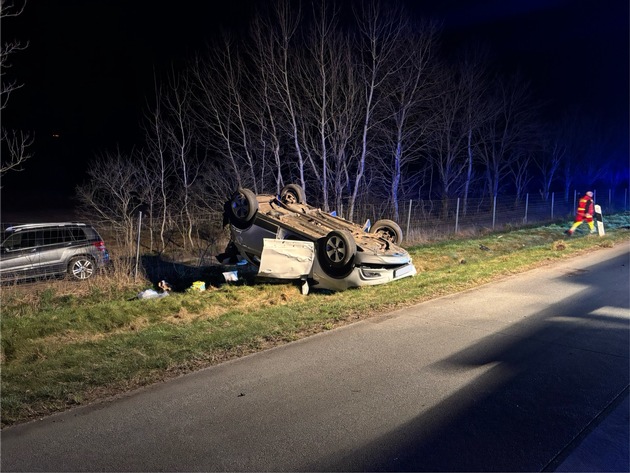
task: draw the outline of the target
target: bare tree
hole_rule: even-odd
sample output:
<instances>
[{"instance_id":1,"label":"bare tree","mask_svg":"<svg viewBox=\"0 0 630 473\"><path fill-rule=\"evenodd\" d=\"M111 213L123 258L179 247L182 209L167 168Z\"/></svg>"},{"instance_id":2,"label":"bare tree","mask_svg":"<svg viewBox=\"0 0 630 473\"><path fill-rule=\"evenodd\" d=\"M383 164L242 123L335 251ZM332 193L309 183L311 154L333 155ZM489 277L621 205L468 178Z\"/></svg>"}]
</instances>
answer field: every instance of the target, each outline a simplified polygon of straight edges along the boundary
<instances>
[{"instance_id":1,"label":"bare tree","mask_svg":"<svg viewBox=\"0 0 630 473\"><path fill-rule=\"evenodd\" d=\"M509 171L512 177L516 191L516 196L515 205L520 203L532 178L530 166L533 160L533 152L525 149L515 152L515 158L512 162Z\"/></svg>"},{"instance_id":2,"label":"bare tree","mask_svg":"<svg viewBox=\"0 0 630 473\"><path fill-rule=\"evenodd\" d=\"M540 190L541 195L544 200L548 200L551 190L552 183L556 179L558 170L562 162L566 152L566 147L557 136L551 136L542 142L542 148L535 161L540 173L540 179L542 186Z\"/></svg>"},{"instance_id":3,"label":"bare tree","mask_svg":"<svg viewBox=\"0 0 630 473\"><path fill-rule=\"evenodd\" d=\"M625 162L614 155L614 150L618 148L614 132L609 125L605 125L587 116L584 111L578 107L572 107L559 121L548 126L563 144L566 149L559 168L558 177L562 183L565 199L569 199L571 190L577 186L583 189L594 187L600 179L604 179L617 163Z\"/></svg>"},{"instance_id":4,"label":"bare tree","mask_svg":"<svg viewBox=\"0 0 630 473\"><path fill-rule=\"evenodd\" d=\"M569 195L575 179L574 170L585 151L584 147L586 134L586 130L582 128L583 123L577 118L581 115L577 109L573 109L561 119L560 123L556 125L557 132L566 145L567 149L559 169L559 178L562 182L564 197L565 201L569 201Z\"/></svg>"},{"instance_id":5,"label":"bare tree","mask_svg":"<svg viewBox=\"0 0 630 473\"><path fill-rule=\"evenodd\" d=\"M299 181L302 187L307 191L307 181L305 172L306 160L304 153L302 140L304 135L299 103L294 78L299 76L291 66L296 58L292 52L291 46L298 29L301 18L301 8L296 9L290 0L278 0L272 8L268 22L262 22L271 36L271 40L269 44L272 48L267 67L271 68L272 73L269 77L276 97L279 99L284 116L282 121L285 126L285 132L290 138L292 152L286 151L290 154L294 153Z\"/></svg>"},{"instance_id":6,"label":"bare tree","mask_svg":"<svg viewBox=\"0 0 630 473\"><path fill-rule=\"evenodd\" d=\"M467 118L468 96L465 79L446 65L440 75L442 82L442 93L437 96L432 104L435 119L432 125L430 147L428 155L440 186L439 192L442 202L442 213L447 216L449 199L457 193L468 164L466 155L468 134Z\"/></svg>"},{"instance_id":7,"label":"bare tree","mask_svg":"<svg viewBox=\"0 0 630 473\"><path fill-rule=\"evenodd\" d=\"M339 10L334 4L331 8L324 0L313 4L313 21L306 42L306 53L303 58L303 68L300 80L304 92L310 92L310 99L304 103L304 109L308 110L307 120L311 126L304 126L305 139L307 154L317 184L316 189L321 189L322 203L324 210L329 211L329 178L331 172L329 163L332 151L332 134L334 130L331 126L332 115L340 109L340 104L334 102L337 91L344 71L339 59L343 57L342 49L344 45L343 39L338 29L338 20Z\"/></svg>"},{"instance_id":8,"label":"bare tree","mask_svg":"<svg viewBox=\"0 0 630 473\"><path fill-rule=\"evenodd\" d=\"M177 159L177 168L182 212L193 203L186 200L194 187L208 195L223 195L238 186L261 192L275 187L276 194L289 179L300 183L327 211L332 207L352 220L357 203L379 194L398 219L400 196L417 194L419 183L438 186L445 208L449 199L463 191L466 199L480 166L485 173L488 192L496 194L506 176L514 176L512 165L531 141L526 89L501 82L492 95L484 67L475 55L452 69L433 67L438 62L430 55L438 34L433 26L417 29L408 28L408 16L399 8L386 8L376 0L355 3L354 23L342 22L339 10L329 1L314 1L312 10L303 16L291 0L280 0L253 21L247 43L225 36L210 49L208 57L197 61L186 76L171 79L178 90L171 90L162 106L161 135L165 142L154 147ZM196 170L188 175L190 164Z\"/></svg>"},{"instance_id":9,"label":"bare tree","mask_svg":"<svg viewBox=\"0 0 630 473\"><path fill-rule=\"evenodd\" d=\"M356 162L360 149L357 145L356 137L360 128L362 108L361 92L361 85L357 77L357 71L355 66L351 42L349 37L345 36L339 45L339 49L337 58L339 67L335 72L338 78L334 80L335 86L332 91L331 104L335 104L330 116L329 155L328 168L329 176L328 180L332 193L330 205L341 215L345 214L345 199L351 188L350 163Z\"/></svg>"},{"instance_id":10,"label":"bare tree","mask_svg":"<svg viewBox=\"0 0 630 473\"><path fill-rule=\"evenodd\" d=\"M373 138L374 126L377 120L382 120L383 116L378 116L379 112L386 113L382 102L389 92L386 87L392 77L396 77L400 73L400 69L406 60L405 56L401 55L398 47L407 28L408 17L399 5L384 5L377 0L368 0L360 3L355 12L358 31L357 41L358 67L357 74L362 91L363 108L359 146L360 151L355 162L352 166L352 188L349 202L348 217L352 219L356 203L362 187L369 155L370 142Z\"/></svg>"},{"instance_id":11,"label":"bare tree","mask_svg":"<svg viewBox=\"0 0 630 473\"><path fill-rule=\"evenodd\" d=\"M120 236L125 249L131 253L133 248L135 227L134 222L135 214L142 204L138 193L140 182L138 178L138 168L134 159L129 155L125 155L118 150L114 153L106 153L97 157L93 165L88 168L88 182L77 187L76 191L77 197L84 211L103 223L109 224ZM105 168L108 172L104 173Z\"/></svg>"},{"instance_id":12,"label":"bare tree","mask_svg":"<svg viewBox=\"0 0 630 473\"><path fill-rule=\"evenodd\" d=\"M481 160L477 157L478 143L482 128L492 115L492 112L485 97L490 87L486 62L487 52L479 46L465 49L463 58L459 60L459 69L465 94L463 119L466 132L466 167L463 191L463 203L462 214L466 215L468 208L468 201L474 176L474 165Z\"/></svg>"},{"instance_id":13,"label":"bare tree","mask_svg":"<svg viewBox=\"0 0 630 473\"><path fill-rule=\"evenodd\" d=\"M384 187L388 194L388 199L391 203L394 219L399 221L399 206L400 192L414 176L412 169L421 167L422 149L427 145L427 135L431 118L428 105L437 92L432 72L433 66L433 49L435 45L437 31L433 24L423 24L410 27L408 31L404 32L398 45L399 53L403 59L398 75L390 81L389 88L391 92L386 99L387 110L384 120L379 123L386 143L382 159L376 159L378 169L382 172L384 179Z\"/></svg>"},{"instance_id":14,"label":"bare tree","mask_svg":"<svg viewBox=\"0 0 630 473\"><path fill-rule=\"evenodd\" d=\"M479 156L483 165L486 178L486 188L489 195L494 196L498 194L500 184L508 173L514 159L520 156L519 149L527 144L531 145L536 142L532 139L533 110L532 101L528 86L518 75L508 81L498 78L492 89L494 93L485 98L490 105L490 116L482 128L479 143Z\"/></svg>"},{"instance_id":15,"label":"bare tree","mask_svg":"<svg viewBox=\"0 0 630 473\"><path fill-rule=\"evenodd\" d=\"M10 171L21 171L25 162L32 156L30 149L34 141L31 134L23 131L15 130L9 130L2 126L0 132L0 141L4 149L0 154L0 178ZM24 86L15 80L6 80L7 71L11 66L10 59L14 54L27 48L28 44L23 44L19 40L4 42L0 51L0 111L5 109L12 93ZM6 0L0 0L0 21L13 17L19 16L23 11L26 4L19 6Z\"/></svg>"},{"instance_id":16,"label":"bare tree","mask_svg":"<svg viewBox=\"0 0 630 473\"><path fill-rule=\"evenodd\" d=\"M184 237L184 248L187 240L193 246L193 216L191 212L192 202L192 189L200 171L200 165L197 153L197 147L194 139L195 135L194 122L191 107L192 86L187 76L183 75L178 76L172 73L169 80L169 90L164 97L164 109L167 116L164 125L164 134L166 141L166 148L173 161L176 174L178 178L178 195L180 199L180 211L185 220Z\"/></svg>"},{"instance_id":17,"label":"bare tree","mask_svg":"<svg viewBox=\"0 0 630 473\"><path fill-rule=\"evenodd\" d=\"M270 65L270 60L273 56L274 43L272 38L266 31L263 23L258 18L252 24L252 35L251 56L255 71L252 86L253 90L257 90L263 107L262 113L252 115L260 132L263 160L269 152L271 156L270 172L274 175L276 194L280 194L281 189L284 185L283 164L281 155L283 142L281 135L282 134L280 102L274 82L274 77L277 73L273 60Z\"/></svg>"},{"instance_id":18,"label":"bare tree","mask_svg":"<svg viewBox=\"0 0 630 473\"><path fill-rule=\"evenodd\" d=\"M165 129L161 107L162 88L156 84L156 92L154 109L146 115L146 120L143 126L145 133L146 147L142 154L142 158L139 163L140 178L144 192L142 199L148 207L149 224L151 231L151 249L153 246L153 239L155 224L155 219L159 217L159 227L160 251L164 251L166 244L165 240L170 202L173 194L172 179L174 170L173 161L168 157Z\"/></svg>"},{"instance_id":19,"label":"bare tree","mask_svg":"<svg viewBox=\"0 0 630 473\"><path fill-rule=\"evenodd\" d=\"M615 160L615 153L612 151L617 148L613 133L610 128L603 123L594 122L589 124L588 140L585 144L584 152L576 167L575 171L582 173L575 180L586 187L593 187L599 180L605 180L607 175L610 171Z\"/></svg>"},{"instance_id":20,"label":"bare tree","mask_svg":"<svg viewBox=\"0 0 630 473\"><path fill-rule=\"evenodd\" d=\"M228 185L218 185L233 190L237 187L249 187L256 193L266 188L269 178L281 183L283 166L281 159L283 130L280 123L279 102L274 76L274 62L269 58L273 51L273 43L264 33L259 19L252 24L252 38L251 43L240 45L231 37L223 35L220 42L212 46L205 60L198 60L191 70L195 82L194 105L193 112L204 133L199 140L206 148L210 157L217 162L207 168L219 171Z\"/></svg>"}]
</instances>

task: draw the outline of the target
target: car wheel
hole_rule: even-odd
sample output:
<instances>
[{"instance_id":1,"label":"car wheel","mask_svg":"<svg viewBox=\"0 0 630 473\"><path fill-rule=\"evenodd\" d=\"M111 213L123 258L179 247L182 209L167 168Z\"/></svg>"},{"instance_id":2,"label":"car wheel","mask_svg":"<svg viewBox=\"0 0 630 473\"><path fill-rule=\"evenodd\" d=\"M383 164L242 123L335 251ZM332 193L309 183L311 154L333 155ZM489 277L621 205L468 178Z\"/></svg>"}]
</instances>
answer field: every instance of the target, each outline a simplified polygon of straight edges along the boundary
<instances>
[{"instance_id":1,"label":"car wheel","mask_svg":"<svg viewBox=\"0 0 630 473\"><path fill-rule=\"evenodd\" d=\"M328 275L335 277L342 277L348 274L352 268L352 264L357 250L354 238L350 232L346 230L333 230L325 237L320 240L318 247L320 265Z\"/></svg>"},{"instance_id":2,"label":"car wheel","mask_svg":"<svg viewBox=\"0 0 630 473\"><path fill-rule=\"evenodd\" d=\"M231 197L228 212L230 223L239 228L246 228L251 224L255 214L258 209L258 203L255 194L248 189L240 188Z\"/></svg>"},{"instance_id":3,"label":"car wheel","mask_svg":"<svg viewBox=\"0 0 630 473\"><path fill-rule=\"evenodd\" d=\"M73 279L80 280L85 280L90 278L94 273L96 269L94 261L91 258L83 256L85 257L78 257L71 259L68 268L68 273Z\"/></svg>"},{"instance_id":4,"label":"car wheel","mask_svg":"<svg viewBox=\"0 0 630 473\"><path fill-rule=\"evenodd\" d=\"M386 219L382 219L377 221L370 229L370 233L376 233L381 237L397 245L401 244L403 239L403 234L402 230L399 225L395 222L391 220Z\"/></svg>"},{"instance_id":5,"label":"car wheel","mask_svg":"<svg viewBox=\"0 0 630 473\"><path fill-rule=\"evenodd\" d=\"M306 204L306 198L305 193L302 187L296 184L288 184L281 189L280 198L281 202L288 204Z\"/></svg>"}]
</instances>

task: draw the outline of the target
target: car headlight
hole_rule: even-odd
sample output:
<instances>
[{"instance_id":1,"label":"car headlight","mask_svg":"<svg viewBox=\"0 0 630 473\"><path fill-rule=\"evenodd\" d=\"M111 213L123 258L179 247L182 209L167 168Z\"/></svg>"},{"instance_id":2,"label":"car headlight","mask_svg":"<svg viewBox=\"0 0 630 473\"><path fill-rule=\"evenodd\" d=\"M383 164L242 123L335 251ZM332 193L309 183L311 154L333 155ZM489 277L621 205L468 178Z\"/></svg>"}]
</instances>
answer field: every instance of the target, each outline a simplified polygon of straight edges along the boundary
<instances>
[{"instance_id":1,"label":"car headlight","mask_svg":"<svg viewBox=\"0 0 630 473\"><path fill-rule=\"evenodd\" d=\"M382 276L382 272L383 271L366 268L361 268L361 274L363 278L368 279L374 279L381 278Z\"/></svg>"}]
</instances>

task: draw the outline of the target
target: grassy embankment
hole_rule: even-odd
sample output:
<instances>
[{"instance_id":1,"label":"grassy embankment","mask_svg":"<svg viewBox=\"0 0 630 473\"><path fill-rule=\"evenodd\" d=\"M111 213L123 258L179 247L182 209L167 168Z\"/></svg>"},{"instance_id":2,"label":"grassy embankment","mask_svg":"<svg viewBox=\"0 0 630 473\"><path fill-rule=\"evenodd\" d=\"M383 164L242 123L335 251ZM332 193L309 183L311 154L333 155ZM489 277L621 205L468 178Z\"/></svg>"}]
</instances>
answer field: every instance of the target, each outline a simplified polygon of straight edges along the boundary
<instances>
[{"instance_id":1,"label":"grassy embankment","mask_svg":"<svg viewBox=\"0 0 630 473\"><path fill-rule=\"evenodd\" d=\"M409 248L419 273L416 277L381 286L334 293L312 291L307 297L302 295L298 284L269 284L244 282L225 284L197 293L182 292L160 299L140 300L133 298L143 287L120 287L103 278L79 285L61 281L3 288L1 295L2 426L6 426L86 403L297 339L394 309L463 290L510 275L599 248L629 243L630 213L608 217L606 237L578 235L569 239L562 235L563 227L553 225L422 245Z\"/></svg>"}]
</instances>

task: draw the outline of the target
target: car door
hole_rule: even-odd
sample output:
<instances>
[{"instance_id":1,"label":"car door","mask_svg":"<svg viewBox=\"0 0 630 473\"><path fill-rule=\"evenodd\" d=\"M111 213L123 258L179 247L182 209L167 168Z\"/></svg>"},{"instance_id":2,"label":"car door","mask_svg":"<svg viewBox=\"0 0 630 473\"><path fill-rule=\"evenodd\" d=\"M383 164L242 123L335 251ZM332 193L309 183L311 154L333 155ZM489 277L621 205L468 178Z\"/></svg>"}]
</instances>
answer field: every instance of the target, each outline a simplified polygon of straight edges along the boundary
<instances>
[{"instance_id":1,"label":"car door","mask_svg":"<svg viewBox=\"0 0 630 473\"><path fill-rule=\"evenodd\" d=\"M21 278L31 276L36 273L39 264L40 258L39 248L36 243L36 231L31 231L17 232L9 235L2 243L0 247L0 275L3 279L14 278Z\"/></svg>"},{"instance_id":2,"label":"car door","mask_svg":"<svg viewBox=\"0 0 630 473\"><path fill-rule=\"evenodd\" d=\"M36 236L41 238L42 244L40 251L40 258L39 262L40 270L40 274L45 275L52 275L65 272L67 268L66 254L71 245L72 238L69 231L65 228L46 228L38 231Z\"/></svg>"}]
</instances>

